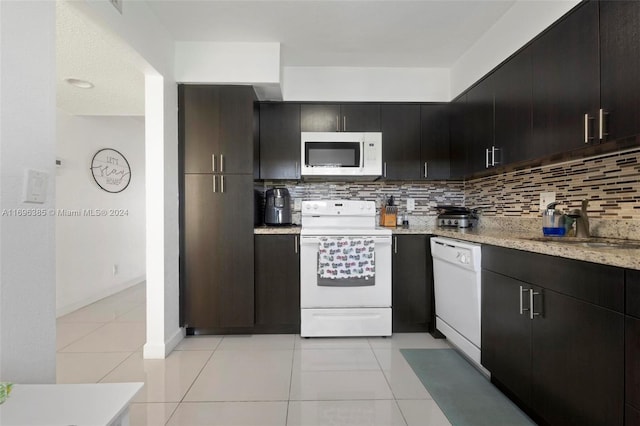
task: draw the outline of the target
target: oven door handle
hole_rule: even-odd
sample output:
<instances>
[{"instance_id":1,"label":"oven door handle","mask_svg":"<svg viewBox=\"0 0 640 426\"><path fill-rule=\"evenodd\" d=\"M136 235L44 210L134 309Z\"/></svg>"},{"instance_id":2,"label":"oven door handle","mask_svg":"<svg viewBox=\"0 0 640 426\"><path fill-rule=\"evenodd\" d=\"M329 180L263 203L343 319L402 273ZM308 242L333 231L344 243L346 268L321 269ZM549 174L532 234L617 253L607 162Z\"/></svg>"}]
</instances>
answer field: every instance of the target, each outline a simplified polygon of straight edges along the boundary
<instances>
[{"instance_id":1,"label":"oven door handle","mask_svg":"<svg viewBox=\"0 0 640 426\"><path fill-rule=\"evenodd\" d=\"M391 245L392 240L391 236L375 236L360 235L356 236L346 236L349 237L369 239L373 239L376 244L385 245ZM300 236L300 245L306 245L319 244L324 236Z\"/></svg>"}]
</instances>

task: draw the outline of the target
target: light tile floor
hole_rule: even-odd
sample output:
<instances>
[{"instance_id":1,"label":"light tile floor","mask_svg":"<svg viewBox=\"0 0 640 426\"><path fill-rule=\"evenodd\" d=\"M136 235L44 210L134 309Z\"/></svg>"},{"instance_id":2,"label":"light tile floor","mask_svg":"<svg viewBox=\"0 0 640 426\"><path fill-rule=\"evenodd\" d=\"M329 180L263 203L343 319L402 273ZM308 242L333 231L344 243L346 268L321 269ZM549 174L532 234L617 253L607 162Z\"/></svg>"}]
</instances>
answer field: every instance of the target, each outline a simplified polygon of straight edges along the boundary
<instances>
[{"instance_id":1,"label":"light tile floor","mask_svg":"<svg viewBox=\"0 0 640 426\"><path fill-rule=\"evenodd\" d=\"M395 334L390 338L356 338L306 339L293 335L210 336L187 337L165 360L142 360L142 349L145 339L145 287L141 284L62 317L57 320L57 377L59 383L81 383L143 381L145 385L131 406L131 426L146 425L198 426L203 425L247 425L252 426L281 425L374 425L437 426L450 424L398 350L404 348L449 348L448 344L425 333Z\"/></svg>"}]
</instances>

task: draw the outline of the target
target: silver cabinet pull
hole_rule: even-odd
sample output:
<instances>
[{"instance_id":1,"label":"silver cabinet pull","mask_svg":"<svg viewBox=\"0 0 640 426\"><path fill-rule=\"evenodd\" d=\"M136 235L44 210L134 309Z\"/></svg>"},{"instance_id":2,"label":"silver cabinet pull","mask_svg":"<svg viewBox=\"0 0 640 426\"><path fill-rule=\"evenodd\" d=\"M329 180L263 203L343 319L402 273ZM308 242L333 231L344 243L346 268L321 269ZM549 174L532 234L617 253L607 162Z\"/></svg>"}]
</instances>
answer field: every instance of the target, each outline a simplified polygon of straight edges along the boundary
<instances>
[{"instance_id":1,"label":"silver cabinet pull","mask_svg":"<svg viewBox=\"0 0 640 426\"><path fill-rule=\"evenodd\" d=\"M534 296L541 294L538 292L533 291L533 289L529 289L530 298L529 296L530 302L530 306L529 310L530 314L530 319L532 320L537 316L541 314L539 312L535 312L534 305Z\"/></svg>"},{"instance_id":2,"label":"silver cabinet pull","mask_svg":"<svg viewBox=\"0 0 640 426\"><path fill-rule=\"evenodd\" d=\"M492 157L491 166L495 166L499 164L500 163L496 161L496 151L499 151L499 148L497 148L494 146L492 146Z\"/></svg>"},{"instance_id":3,"label":"silver cabinet pull","mask_svg":"<svg viewBox=\"0 0 640 426\"><path fill-rule=\"evenodd\" d=\"M220 172L223 173L224 171L224 155L222 154L220 154Z\"/></svg>"},{"instance_id":4,"label":"silver cabinet pull","mask_svg":"<svg viewBox=\"0 0 640 426\"><path fill-rule=\"evenodd\" d=\"M217 191L217 176L215 175L212 176L213 186L213 193L216 193Z\"/></svg>"},{"instance_id":5,"label":"silver cabinet pull","mask_svg":"<svg viewBox=\"0 0 640 426\"><path fill-rule=\"evenodd\" d=\"M298 254L298 237L296 234L294 237L294 250L295 254Z\"/></svg>"},{"instance_id":6,"label":"silver cabinet pull","mask_svg":"<svg viewBox=\"0 0 640 426\"><path fill-rule=\"evenodd\" d=\"M588 122L589 118L588 113L585 113L584 116L584 143L588 143L589 142L588 133Z\"/></svg>"},{"instance_id":7,"label":"silver cabinet pull","mask_svg":"<svg viewBox=\"0 0 640 426\"><path fill-rule=\"evenodd\" d=\"M397 236L394 236L394 253L396 254L398 253L398 249Z\"/></svg>"},{"instance_id":8,"label":"silver cabinet pull","mask_svg":"<svg viewBox=\"0 0 640 426\"><path fill-rule=\"evenodd\" d=\"M485 160L486 158L485 164L485 168L489 168L489 148L488 148L485 150L486 152Z\"/></svg>"},{"instance_id":9,"label":"silver cabinet pull","mask_svg":"<svg viewBox=\"0 0 640 426\"><path fill-rule=\"evenodd\" d=\"M346 116L343 116L343 131L347 131L346 120Z\"/></svg>"},{"instance_id":10,"label":"silver cabinet pull","mask_svg":"<svg viewBox=\"0 0 640 426\"><path fill-rule=\"evenodd\" d=\"M589 141L595 138L590 134L589 124L590 120L594 119L592 116L591 118L587 112L584 116L584 137L585 135L584 141L585 143L589 143Z\"/></svg>"},{"instance_id":11,"label":"silver cabinet pull","mask_svg":"<svg viewBox=\"0 0 640 426\"><path fill-rule=\"evenodd\" d=\"M295 164L294 175L295 178L299 177L298 166L299 168L299 164L296 160Z\"/></svg>"},{"instance_id":12,"label":"silver cabinet pull","mask_svg":"<svg viewBox=\"0 0 640 426\"><path fill-rule=\"evenodd\" d=\"M427 178L428 176L428 169L427 162L424 162L424 178Z\"/></svg>"},{"instance_id":13,"label":"silver cabinet pull","mask_svg":"<svg viewBox=\"0 0 640 426\"><path fill-rule=\"evenodd\" d=\"M224 193L225 191L225 177L226 176L222 175L220 177L220 193Z\"/></svg>"},{"instance_id":14,"label":"silver cabinet pull","mask_svg":"<svg viewBox=\"0 0 640 426\"><path fill-rule=\"evenodd\" d=\"M336 131L340 132L340 122L339 118L340 118L338 114L336 117Z\"/></svg>"},{"instance_id":15,"label":"silver cabinet pull","mask_svg":"<svg viewBox=\"0 0 640 426\"><path fill-rule=\"evenodd\" d=\"M529 311L529 308L524 308L523 305L523 293L525 293L529 291L529 289L524 289L523 286L520 286L519 299L519 314L522 315L525 311Z\"/></svg>"},{"instance_id":16,"label":"silver cabinet pull","mask_svg":"<svg viewBox=\"0 0 640 426\"><path fill-rule=\"evenodd\" d=\"M216 155L214 154L212 154L212 172L215 172L216 170Z\"/></svg>"},{"instance_id":17,"label":"silver cabinet pull","mask_svg":"<svg viewBox=\"0 0 640 426\"><path fill-rule=\"evenodd\" d=\"M388 163L384 162L383 167L383 177L387 177L387 164Z\"/></svg>"},{"instance_id":18,"label":"silver cabinet pull","mask_svg":"<svg viewBox=\"0 0 640 426\"><path fill-rule=\"evenodd\" d=\"M609 114L609 113L605 111L601 108L599 111L599 138L600 140L604 140L604 136L608 136L608 132L605 132L604 125L605 116Z\"/></svg>"}]
</instances>

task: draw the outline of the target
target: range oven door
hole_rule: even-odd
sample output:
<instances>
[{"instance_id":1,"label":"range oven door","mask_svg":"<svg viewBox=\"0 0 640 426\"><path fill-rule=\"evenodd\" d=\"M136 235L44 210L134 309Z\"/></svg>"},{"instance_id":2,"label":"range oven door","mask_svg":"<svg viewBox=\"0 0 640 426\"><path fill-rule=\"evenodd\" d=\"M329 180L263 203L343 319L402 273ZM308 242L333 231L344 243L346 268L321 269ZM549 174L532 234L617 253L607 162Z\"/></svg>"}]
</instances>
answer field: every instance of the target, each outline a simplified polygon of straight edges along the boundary
<instances>
[{"instance_id":1,"label":"range oven door","mask_svg":"<svg viewBox=\"0 0 640 426\"><path fill-rule=\"evenodd\" d=\"M319 273L319 255L320 245L323 241L322 236L301 236L300 246L301 308L384 307L391 307L391 236L357 236L363 238L375 240L375 274L372 280L346 278L330 280L321 277Z\"/></svg>"}]
</instances>

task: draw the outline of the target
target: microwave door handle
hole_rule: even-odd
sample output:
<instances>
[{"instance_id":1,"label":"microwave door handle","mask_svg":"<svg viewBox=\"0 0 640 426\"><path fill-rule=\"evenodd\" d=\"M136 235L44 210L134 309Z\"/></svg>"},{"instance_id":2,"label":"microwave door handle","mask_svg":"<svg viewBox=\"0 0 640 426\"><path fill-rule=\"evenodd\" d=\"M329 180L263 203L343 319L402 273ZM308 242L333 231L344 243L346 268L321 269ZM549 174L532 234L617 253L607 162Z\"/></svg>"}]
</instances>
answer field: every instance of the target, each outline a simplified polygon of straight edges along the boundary
<instances>
[{"instance_id":1,"label":"microwave door handle","mask_svg":"<svg viewBox=\"0 0 640 426\"><path fill-rule=\"evenodd\" d=\"M365 144L364 139L361 143L361 147L360 164L360 168L363 169L364 167L364 150Z\"/></svg>"}]
</instances>

